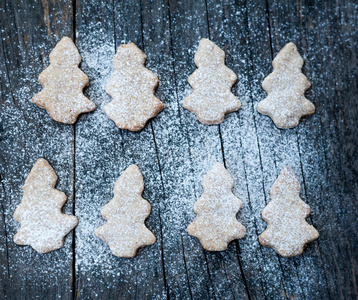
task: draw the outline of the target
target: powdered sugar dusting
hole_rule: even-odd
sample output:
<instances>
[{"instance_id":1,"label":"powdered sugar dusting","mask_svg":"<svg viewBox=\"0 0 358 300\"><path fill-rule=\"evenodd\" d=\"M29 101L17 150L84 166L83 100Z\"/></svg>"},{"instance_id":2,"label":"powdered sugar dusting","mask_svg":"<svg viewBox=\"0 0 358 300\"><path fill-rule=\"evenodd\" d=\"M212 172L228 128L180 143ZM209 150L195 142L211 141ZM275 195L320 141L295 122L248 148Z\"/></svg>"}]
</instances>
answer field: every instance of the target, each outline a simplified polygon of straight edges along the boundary
<instances>
[{"instance_id":1,"label":"powdered sugar dusting","mask_svg":"<svg viewBox=\"0 0 358 300\"><path fill-rule=\"evenodd\" d=\"M160 83L157 94L169 108L152 121L158 148L159 159L164 183L164 196L161 200L161 215L163 223L164 253L168 266L173 265L166 270L168 278L175 288L175 283L186 280L184 264L180 247L182 239L184 251L201 261L205 258L201 246L196 240L187 236L186 227L189 221L194 219L193 205L196 199L202 193L201 180L216 161L221 161L222 157L218 126L202 126L194 116L180 107L183 98L192 91L186 81L187 76L192 73L195 68L193 61L196 45L201 36L198 32L198 39L189 44L187 40L175 48L175 62L164 50L166 44L151 45L143 48L148 57L147 66L159 75ZM246 71L241 71L240 66L245 70L245 63L249 64L249 57L244 48L237 52L232 51L227 54L235 57L231 61L230 69L238 62L244 62L237 65L235 71L239 76L237 93L246 110L228 116L222 125L225 158L230 172L241 176L233 176L236 182L235 193L242 195L244 205L238 216L242 222L250 231L249 236L238 243L242 246L244 267L261 266L263 274L269 272L269 276L263 280L268 291L280 290L280 277L285 276L279 270L280 261L268 252L260 257L260 247L257 240L258 235L263 231L266 225L261 218L261 210L269 199L263 192L269 189L277 175L277 169L272 167L274 155L274 151L266 152L275 145L279 146L277 164L281 164L299 166L299 154L295 140L297 133L291 132L282 139L280 131L274 128L271 121L258 115L252 104L252 100L257 101L263 99L265 95L260 86L263 79L270 67L271 60L266 59L266 70L258 69L254 75L261 79L253 84L249 82ZM112 259L99 244L86 246L85 256L77 258L77 263L83 271L92 264L86 259L93 257L101 269L107 269L109 273L115 275L115 266L119 263ZM133 136L124 132L123 140L118 136L119 141L109 146L123 152L116 167L108 163L105 170L119 174L118 168L124 170L130 155L136 155L133 159L144 162L142 158L135 153L147 150L148 141L135 150L134 145L126 145L128 150L122 150L121 143ZM260 134L260 146L257 142L258 136L255 126L255 118L269 121L260 124L260 128L266 126L265 132ZM92 209L86 208L86 221L90 224L96 222L91 214ZM196 261L187 261L189 273L197 267ZM230 246L225 255L232 256L235 252L235 246ZM93 197L92 203L99 201L105 202L103 192L100 197ZM119 271L122 277L125 271L134 270L128 265ZM262 156L264 158L265 172L259 171ZM175 81L170 75L173 63L176 71ZM148 136L148 126L139 134ZM264 152L260 155L260 147L267 142ZM148 176L144 176L145 182L152 183ZM158 199L147 197L151 204ZM94 143L91 147L101 147L100 143ZM204 275L197 283L203 285ZM164 53L158 60L156 53ZM118 155L110 154L112 160ZM109 156L102 154L102 160ZM117 179L113 176L111 185ZM156 64L152 63L156 58ZM107 198L111 197L109 192ZM97 246L96 250L91 250Z\"/></svg>"}]
</instances>

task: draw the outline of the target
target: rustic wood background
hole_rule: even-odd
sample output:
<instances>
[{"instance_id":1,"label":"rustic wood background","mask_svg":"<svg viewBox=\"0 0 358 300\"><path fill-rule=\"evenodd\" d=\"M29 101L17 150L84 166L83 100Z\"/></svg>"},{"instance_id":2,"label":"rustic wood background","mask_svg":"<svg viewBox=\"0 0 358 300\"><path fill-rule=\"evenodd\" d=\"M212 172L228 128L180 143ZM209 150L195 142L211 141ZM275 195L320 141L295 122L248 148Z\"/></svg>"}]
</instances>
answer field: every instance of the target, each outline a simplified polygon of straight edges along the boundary
<instances>
[{"instance_id":1,"label":"rustic wood background","mask_svg":"<svg viewBox=\"0 0 358 300\"><path fill-rule=\"evenodd\" d=\"M1 199L0 229L0 299L9 299L323 299L358 299L358 221L358 157L358 89L357 85L358 5L356 1L263 1L197 0L193 1L135 0L130 1L90 0L54 1L6 0L0 2L1 41L0 46L0 163ZM39 254L29 247L21 247L13 244L13 236L20 225L11 217L22 196L22 185L32 166L39 157L47 158L59 177L57 188L69 196L64 211L75 215L81 220L75 231L70 233L63 248L45 255ZM103 113L101 106L111 100L103 88L111 71L111 60L120 43L134 41L147 55L147 67L155 72L161 80L156 94L168 107L139 133L119 130ZM146 224L157 237L157 244L140 250L134 259L122 259L114 257L104 243L92 235L92 230L105 222L100 215L100 208L111 199L114 182L131 162L139 166L145 178L145 197L151 204L153 210ZM235 180L235 192L245 203L237 218L249 229L245 239L231 243L227 251L220 253L205 252L197 240L186 233L186 226L194 217L193 204L202 192L201 179L216 161L223 161ZM267 226L261 218L261 210L269 201L269 189L284 165L293 167L302 184L302 197L313 209L308 221L316 227L320 234L318 241L312 242L301 256L287 259L279 256L271 249L260 246L258 236ZM73 38L82 56L81 69L90 77L90 85L84 92L98 107L95 112L81 116L75 126L56 123L42 110L31 103L30 98L41 89L36 77L49 64L48 55L63 35ZM220 126L204 126L197 121L194 115L182 108L181 103L191 90L186 78L195 70L193 58L198 42L203 37L210 38L227 52L226 64L239 76L233 91L243 102L242 110L230 114ZM255 106L267 95L261 88L261 82L272 70L271 61L280 49L290 40L295 43L306 62L303 71L313 85L306 95L316 105L316 114L303 119L297 128L290 130L278 130L269 118L258 113Z\"/></svg>"}]
</instances>

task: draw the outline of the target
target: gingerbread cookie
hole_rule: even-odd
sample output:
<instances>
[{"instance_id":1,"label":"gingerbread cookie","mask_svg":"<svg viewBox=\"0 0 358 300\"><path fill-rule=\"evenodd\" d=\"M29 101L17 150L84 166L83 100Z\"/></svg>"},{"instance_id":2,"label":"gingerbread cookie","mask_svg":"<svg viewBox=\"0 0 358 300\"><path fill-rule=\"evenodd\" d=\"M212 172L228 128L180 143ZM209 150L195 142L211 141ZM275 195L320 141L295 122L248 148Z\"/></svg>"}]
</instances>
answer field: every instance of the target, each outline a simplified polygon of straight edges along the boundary
<instances>
[{"instance_id":1,"label":"gingerbread cookie","mask_svg":"<svg viewBox=\"0 0 358 300\"><path fill-rule=\"evenodd\" d=\"M292 43L288 43L278 54L275 58L272 63L274 71L270 75L266 77L262 84L263 89L267 92L268 97L259 103L257 108L260 113L270 116L277 127L283 129L296 127L299 123L301 117L315 113L315 106L308 100L304 96L305 91L310 87L310 83L301 71L303 64L303 60L297 50L297 47Z\"/></svg>"},{"instance_id":2,"label":"gingerbread cookie","mask_svg":"<svg viewBox=\"0 0 358 300\"><path fill-rule=\"evenodd\" d=\"M149 203L141 197L144 187L143 177L139 169L136 165L130 165L119 178L115 184L114 189L114 198L105 205L101 212L103 217L109 221L106 224L96 229L95 234L108 244L113 254L119 257L135 257L138 248L148 245L155 244L156 239L152 232L146 227L144 222L150 213L151 207Z\"/></svg>"},{"instance_id":3,"label":"gingerbread cookie","mask_svg":"<svg viewBox=\"0 0 358 300\"><path fill-rule=\"evenodd\" d=\"M113 61L115 69L106 87L106 92L114 99L103 108L108 117L115 122L116 126L122 129L127 129L133 131L139 131L144 127L147 121L155 116L165 108L164 104L154 96L154 91L158 84L158 79L156 75L144 67L146 56L134 43L120 45L118 49Z\"/></svg>"},{"instance_id":4,"label":"gingerbread cookie","mask_svg":"<svg viewBox=\"0 0 358 300\"><path fill-rule=\"evenodd\" d=\"M221 163L217 163L204 177L202 185L204 190L203 194L194 205L194 212L198 215L188 227L189 234L198 238L204 248L209 251L222 251L226 250L229 242L235 239L239 239L244 237L246 233L245 227L236 219L236 215L241 208L242 202L232 192L234 184L233 180L228 172Z\"/></svg>"},{"instance_id":5,"label":"gingerbread cookie","mask_svg":"<svg viewBox=\"0 0 358 300\"><path fill-rule=\"evenodd\" d=\"M79 114L92 111L96 108L95 104L83 95L83 88L89 84L89 79L78 67L81 60L80 54L71 39L67 37L63 37L50 54L50 65L39 76L39 83L43 86L43 90L32 98L32 102L47 111L51 118L59 122L67 124L74 124Z\"/></svg>"},{"instance_id":6,"label":"gingerbread cookie","mask_svg":"<svg viewBox=\"0 0 358 300\"><path fill-rule=\"evenodd\" d=\"M193 89L192 94L185 98L183 104L184 108L194 113L201 123L208 125L215 124L219 124L223 121L226 114L240 109L241 103L231 92L231 88L236 81L237 77L234 72L225 66L225 52L208 39L201 39L194 61L198 69L190 76L188 80Z\"/></svg>"},{"instance_id":7,"label":"gingerbread cookie","mask_svg":"<svg viewBox=\"0 0 358 300\"><path fill-rule=\"evenodd\" d=\"M21 245L29 245L40 253L46 253L61 248L64 242L64 237L78 224L78 219L74 216L63 214L61 210L67 198L65 194L55 189L57 177L54 171L48 162L41 158L35 163L23 186L23 197L21 202L18 206L13 215L15 220L21 223L21 227L14 237L14 243Z\"/></svg>"},{"instance_id":8,"label":"gingerbread cookie","mask_svg":"<svg viewBox=\"0 0 358 300\"><path fill-rule=\"evenodd\" d=\"M304 245L318 238L320 233L312 226L308 224L305 220L310 214L310 207L300 199L299 195L300 191L300 185L294 173L290 167L283 168L278 178L270 190L271 200L262 212L262 217L268 224L267 228L259 237L259 242L264 246L273 248L279 255L286 257L290 257L302 254Z\"/></svg>"}]
</instances>

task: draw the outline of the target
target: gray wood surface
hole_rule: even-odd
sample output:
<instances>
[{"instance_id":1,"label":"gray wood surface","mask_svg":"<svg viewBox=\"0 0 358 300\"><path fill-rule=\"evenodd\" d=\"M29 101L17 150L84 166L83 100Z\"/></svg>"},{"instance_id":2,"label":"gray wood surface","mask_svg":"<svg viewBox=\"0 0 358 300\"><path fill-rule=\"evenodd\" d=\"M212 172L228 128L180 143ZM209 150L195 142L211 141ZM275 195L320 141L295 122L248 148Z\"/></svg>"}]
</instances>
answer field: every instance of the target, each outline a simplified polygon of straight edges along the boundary
<instances>
[{"instance_id":1,"label":"gray wood surface","mask_svg":"<svg viewBox=\"0 0 358 300\"><path fill-rule=\"evenodd\" d=\"M0 3L0 225L0 299L321 299L358 299L358 230L358 153L358 95L357 79L358 27L358 5L353 1L234 1L224 0L200 1L143 0L123 1L107 0L17 1L6 0ZM14 245L13 236L19 227L12 215L22 196L22 186L33 164L40 157L48 159L59 178L57 187L69 197L63 211L79 218L77 229L68 235L63 248L45 255L38 254L31 247ZM135 133L118 129L101 108L112 99L103 90L113 70L112 60L118 46L130 42L136 43L147 55L146 67L157 74L160 82L155 94L167 107L141 131ZM106 244L93 234L94 229L105 223L99 211L113 196L114 182L130 164L137 164L144 176L145 186L143 197L151 203L152 211L146 223L157 238L156 244L139 250L135 259L114 258ZM260 212L270 200L269 190L282 168L287 165L292 166L301 183L301 197L313 210L308 222L316 227L320 234L319 239L309 244L302 255L294 258L283 258L258 243L258 236L266 227ZM65 125L53 121L46 112L31 103L32 96L42 89L36 78L49 63L48 55L62 36L71 36L82 55L81 69L89 76L90 85L83 93L98 105L94 112L82 115L74 125ZM194 219L193 205L202 192L201 180L216 161L223 162L235 181L234 193L242 199L244 205L237 217L247 229L246 238L231 243L226 251L218 253L204 251L197 239L187 234L186 227ZM229 115L221 125L206 126L198 122L195 115L182 108L182 101L192 91L186 79L196 69L193 60L200 38L209 38L226 51L226 63L239 77L232 90L242 102L242 109ZM297 128L286 130L277 129L269 117L258 114L256 106L266 95L261 86L262 81L272 70L271 61L282 47L290 41L296 44L305 61L303 71L313 86L305 95L316 105L316 114L303 118Z\"/></svg>"}]
</instances>

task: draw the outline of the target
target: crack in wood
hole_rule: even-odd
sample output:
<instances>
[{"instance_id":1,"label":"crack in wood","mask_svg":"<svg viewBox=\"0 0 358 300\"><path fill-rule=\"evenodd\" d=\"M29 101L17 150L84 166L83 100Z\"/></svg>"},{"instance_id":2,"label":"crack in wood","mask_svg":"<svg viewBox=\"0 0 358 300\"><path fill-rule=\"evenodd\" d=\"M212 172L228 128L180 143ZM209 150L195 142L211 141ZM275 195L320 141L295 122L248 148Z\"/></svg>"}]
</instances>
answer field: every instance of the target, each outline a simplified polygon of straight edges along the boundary
<instances>
[{"instance_id":1,"label":"crack in wood","mask_svg":"<svg viewBox=\"0 0 358 300\"><path fill-rule=\"evenodd\" d=\"M6 198L6 193L5 186L2 179L2 176L0 176L0 180L1 188L3 191L3 196L1 201L2 219L4 226L4 231L5 247L6 259L6 263L7 277L9 281L10 279L9 258L8 236L7 227L5 219L5 212L4 201ZM5 291L5 296L6 294L6 289Z\"/></svg>"},{"instance_id":2,"label":"crack in wood","mask_svg":"<svg viewBox=\"0 0 358 300\"><path fill-rule=\"evenodd\" d=\"M76 180L76 126L77 122L72 125L73 143L72 148L73 146L73 155L72 159L73 168L72 172L73 176L72 189L72 215L76 217L76 188L75 184ZM72 278L71 297L73 300L76 299L77 276L76 271L77 273L76 266L76 228L71 231L72 241ZM72 0L71 6L72 10L72 32L73 42L76 46L76 37L77 29L76 22L77 4L77 0Z\"/></svg>"},{"instance_id":3,"label":"crack in wood","mask_svg":"<svg viewBox=\"0 0 358 300\"><path fill-rule=\"evenodd\" d=\"M270 15L269 4L269 0L266 0L266 7L267 21L269 33L269 42L271 53L271 60L275 59L274 58L274 53L272 43L272 39L271 24Z\"/></svg>"},{"instance_id":4,"label":"crack in wood","mask_svg":"<svg viewBox=\"0 0 358 300\"><path fill-rule=\"evenodd\" d=\"M177 102L177 106L178 116L180 123L181 126L183 126L182 119L181 110L181 106L178 95L179 92L178 87L177 81L177 77L174 60L172 56L171 57L171 64L173 75L173 79L175 87L175 94ZM168 18L169 29L170 41L170 49L173 49L173 44L172 23L170 11L171 10L170 6L170 2L171 1L167 0Z\"/></svg>"},{"instance_id":5,"label":"crack in wood","mask_svg":"<svg viewBox=\"0 0 358 300\"><path fill-rule=\"evenodd\" d=\"M158 213L159 219L159 224L161 236L161 264L163 271L163 279L167 297L168 300L169 298L169 290L166 277L166 270L164 260L164 256L163 235L162 222L160 204L158 206L159 215ZM163 177L161 165L159 156L157 143L155 138L155 134L152 120L147 121L149 122L151 129L154 144L156 156L157 161L160 175L161 186L162 188L163 198L166 199L165 192ZM141 35L142 50L145 54L144 34L143 25L143 17L142 13L143 8L142 1L140 0L140 8L141 6L140 13Z\"/></svg>"},{"instance_id":6,"label":"crack in wood","mask_svg":"<svg viewBox=\"0 0 358 300\"><path fill-rule=\"evenodd\" d=\"M183 239L181 235L180 234L181 239L181 243L183 256L183 260L185 268L186 274L187 283L190 295L190 298L193 299L193 295L192 294L190 282L189 278L187 265L186 261L184 245Z\"/></svg>"},{"instance_id":7,"label":"crack in wood","mask_svg":"<svg viewBox=\"0 0 358 300\"><path fill-rule=\"evenodd\" d=\"M161 237L161 259L163 271L163 275L164 275L163 279L165 287L167 298L167 299L171 298L169 296L169 289L167 283L166 277L166 273L164 259L163 235L162 222L160 204L158 205L159 215L158 213L159 218L159 221ZM155 148L157 159L160 176L163 194L163 198L165 199L166 198L164 185L163 178L160 161L159 158L158 149L155 137L155 135L152 122L150 124L152 132Z\"/></svg>"}]
</instances>

